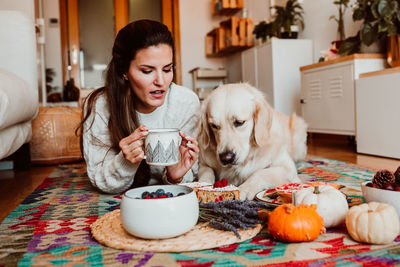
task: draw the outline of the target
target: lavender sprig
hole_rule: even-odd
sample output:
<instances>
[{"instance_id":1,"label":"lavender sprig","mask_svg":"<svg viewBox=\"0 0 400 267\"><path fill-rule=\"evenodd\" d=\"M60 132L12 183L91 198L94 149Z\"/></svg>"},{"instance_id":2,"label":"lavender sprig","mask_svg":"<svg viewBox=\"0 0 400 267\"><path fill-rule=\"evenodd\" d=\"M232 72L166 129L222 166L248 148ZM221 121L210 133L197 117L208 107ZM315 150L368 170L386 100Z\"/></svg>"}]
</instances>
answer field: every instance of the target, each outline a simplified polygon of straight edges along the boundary
<instances>
[{"instance_id":1,"label":"lavender sprig","mask_svg":"<svg viewBox=\"0 0 400 267\"><path fill-rule=\"evenodd\" d=\"M238 232L236 227L228 222L224 221L221 220L217 218L212 218L209 223L211 227L212 227L219 230L228 230L234 232L236 236L240 239L241 239L241 237Z\"/></svg>"},{"instance_id":2,"label":"lavender sprig","mask_svg":"<svg viewBox=\"0 0 400 267\"><path fill-rule=\"evenodd\" d=\"M268 206L264 205L260 201L260 203L254 201L244 200L227 200L223 201L215 202L199 203L200 210L199 219L201 221L208 221L211 227L218 229L223 230L233 231L238 237L237 230L242 229L254 228L257 224L262 222L258 216L258 210L262 208L267 208Z\"/></svg>"}]
</instances>

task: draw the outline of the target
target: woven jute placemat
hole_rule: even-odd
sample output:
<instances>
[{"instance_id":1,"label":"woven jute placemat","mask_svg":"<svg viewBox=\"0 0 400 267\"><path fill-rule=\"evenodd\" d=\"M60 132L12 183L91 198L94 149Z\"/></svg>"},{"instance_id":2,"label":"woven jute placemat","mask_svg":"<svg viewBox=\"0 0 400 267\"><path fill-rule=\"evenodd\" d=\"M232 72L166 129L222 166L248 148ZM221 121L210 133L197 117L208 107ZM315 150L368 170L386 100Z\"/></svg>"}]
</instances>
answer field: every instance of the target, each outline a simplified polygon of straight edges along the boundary
<instances>
[{"instance_id":1,"label":"woven jute placemat","mask_svg":"<svg viewBox=\"0 0 400 267\"><path fill-rule=\"evenodd\" d=\"M91 231L94 238L99 242L107 246L118 249L153 252L179 252L209 249L235 243L242 242L255 236L261 231L262 227L259 223L255 228L238 231L242 239L237 238L233 232L218 230L210 227L207 222L199 223L190 231L180 236L174 238L154 240L146 239L142 239L131 235L125 231L122 225L120 217L120 210L118 209L104 215L95 221L91 226Z\"/></svg>"}]
</instances>

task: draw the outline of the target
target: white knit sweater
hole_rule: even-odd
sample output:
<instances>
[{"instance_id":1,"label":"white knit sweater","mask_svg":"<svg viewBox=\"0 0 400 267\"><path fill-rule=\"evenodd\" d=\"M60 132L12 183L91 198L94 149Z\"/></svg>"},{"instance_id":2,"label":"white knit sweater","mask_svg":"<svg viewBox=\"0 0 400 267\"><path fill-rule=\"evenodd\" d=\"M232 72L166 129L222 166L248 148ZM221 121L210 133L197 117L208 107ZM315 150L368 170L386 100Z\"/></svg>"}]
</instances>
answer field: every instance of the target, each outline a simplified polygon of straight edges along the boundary
<instances>
[{"instance_id":1,"label":"white knit sweater","mask_svg":"<svg viewBox=\"0 0 400 267\"><path fill-rule=\"evenodd\" d=\"M139 164L133 164L126 160L121 152L110 149L111 145L110 136L107 126L109 118L109 114L107 105L104 95L98 97L95 106L95 113L90 115L84 126L83 142L84 156L87 166L87 172L92 184L103 192L110 193L119 193L125 191L132 185ZM197 138L197 126L199 119L199 113L200 104L197 95L190 89L172 83L167 93L164 104L151 113L147 114L137 113L140 124L144 124L148 129L157 128L177 128L186 134ZM156 167L150 166L151 176L149 184L153 184L162 183L162 174L165 167ZM197 174L197 162L185 175L182 182L191 182ZM92 124L91 128L89 129L90 124Z\"/></svg>"}]
</instances>

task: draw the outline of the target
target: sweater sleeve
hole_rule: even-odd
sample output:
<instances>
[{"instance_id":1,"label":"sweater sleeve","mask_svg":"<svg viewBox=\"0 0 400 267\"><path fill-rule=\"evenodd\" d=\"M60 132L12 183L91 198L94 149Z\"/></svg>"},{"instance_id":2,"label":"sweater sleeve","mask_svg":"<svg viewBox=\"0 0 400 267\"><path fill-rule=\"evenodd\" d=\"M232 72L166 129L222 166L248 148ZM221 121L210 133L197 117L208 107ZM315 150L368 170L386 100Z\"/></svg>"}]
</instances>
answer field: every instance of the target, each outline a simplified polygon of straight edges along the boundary
<instances>
[{"instance_id":1,"label":"sweater sleeve","mask_svg":"<svg viewBox=\"0 0 400 267\"><path fill-rule=\"evenodd\" d=\"M186 107L188 107L186 114L188 114L187 115L181 123L181 128L180 126L181 131L185 133L186 135L193 136L196 140L198 135L199 112L200 107L200 103L196 95L195 97L194 97L192 97L192 99L191 103L187 104ZM182 182L183 183L191 182L194 181L197 176L198 170L198 161L197 159L195 163L192 167L184 176Z\"/></svg>"},{"instance_id":2,"label":"sweater sleeve","mask_svg":"<svg viewBox=\"0 0 400 267\"><path fill-rule=\"evenodd\" d=\"M105 112L101 112L106 108L97 103L95 110L86 121L84 126L83 141L84 158L86 162L88 175L93 186L106 193L120 193L128 189L132 184L139 164L133 164L126 160L121 152L117 152L111 148L111 143L107 124L108 120Z\"/></svg>"}]
</instances>

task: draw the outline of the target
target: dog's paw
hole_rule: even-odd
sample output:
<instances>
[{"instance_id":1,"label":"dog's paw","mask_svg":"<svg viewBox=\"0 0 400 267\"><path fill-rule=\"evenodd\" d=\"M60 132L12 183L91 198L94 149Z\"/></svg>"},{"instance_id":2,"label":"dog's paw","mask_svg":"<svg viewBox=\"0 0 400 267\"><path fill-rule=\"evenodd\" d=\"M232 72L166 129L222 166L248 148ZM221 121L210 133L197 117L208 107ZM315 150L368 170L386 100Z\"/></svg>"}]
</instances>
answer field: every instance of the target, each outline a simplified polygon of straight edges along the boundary
<instances>
[{"instance_id":1,"label":"dog's paw","mask_svg":"<svg viewBox=\"0 0 400 267\"><path fill-rule=\"evenodd\" d=\"M247 188L246 186L239 186L240 194L240 199L243 200L253 200L255 196L258 192L254 190L251 190L251 188Z\"/></svg>"}]
</instances>

